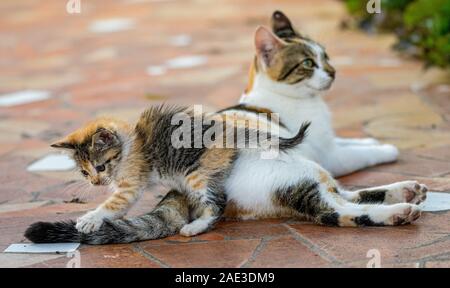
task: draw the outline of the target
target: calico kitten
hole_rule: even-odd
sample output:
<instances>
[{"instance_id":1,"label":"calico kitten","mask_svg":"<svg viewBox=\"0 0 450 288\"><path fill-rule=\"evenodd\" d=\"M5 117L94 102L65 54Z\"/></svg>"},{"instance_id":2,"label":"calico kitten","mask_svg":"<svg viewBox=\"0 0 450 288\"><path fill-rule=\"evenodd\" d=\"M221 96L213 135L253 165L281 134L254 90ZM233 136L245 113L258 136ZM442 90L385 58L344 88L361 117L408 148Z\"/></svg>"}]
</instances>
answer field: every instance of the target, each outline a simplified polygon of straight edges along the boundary
<instances>
[{"instance_id":1,"label":"calico kitten","mask_svg":"<svg viewBox=\"0 0 450 288\"><path fill-rule=\"evenodd\" d=\"M263 159L259 153L260 149L202 147L194 148L174 147L171 141L177 126L172 124L173 116L181 112L194 116L190 111L183 108L170 108L158 107L144 112L134 129L117 120L107 119L96 120L51 146L70 151L85 177L96 185L112 185L117 188L113 195L96 209L79 218L77 222L35 223L26 230L25 236L33 242L79 242L91 244L122 243L159 238L179 232L185 236L192 236L209 230L222 215L242 219L251 219L288 216L298 217L303 216L319 224L334 226L365 226L400 225L410 223L421 215L417 205L410 203L418 203L425 198L426 187L414 182L412 188L404 191L404 186L396 184L355 192L343 191L327 171L311 160L299 157L294 149L303 141L309 123L303 124L295 137L289 139L278 137L281 151L275 159ZM144 190L158 183L168 186L171 190L152 212L131 219L122 218ZM210 126L201 124L202 137ZM219 122L223 117L217 114L213 118ZM250 124L244 126L247 133L251 128ZM224 132L225 138L231 137Z\"/></svg>"},{"instance_id":2,"label":"calico kitten","mask_svg":"<svg viewBox=\"0 0 450 288\"><path fill-rule=\"evenodd\" d=\"M187 236L195 235L209 230L222 215L226 204L227 182L234 165L245 153L256 153L262 149L261 130L255 131L250 123L242 125L235 119L229 120L217 115L195 115L191 109L159 106L145 111L134 128L119 120L102 118L89 123L51 146L68 151L76 162L82 175L94 185L112 185L116 192L96 209L79 218L77 222L57 223L35 223L25 233L26 237L35 242L81 241L94 244L115 242L116 243L158 238L173 234L182 226L181 233ZM153 212L133 220L121 219L139 198L144 190L151 188L157 184L163 184L172 190L158 205ZM187 116L189 136L181 135L189 139L187 146L174 147L173 137L180 127L172 123L180 115ZM305 123L299 130L296 136L288 139L278 138L278 148L285 151L301 143L309 124ZM202 139L219 120L223 122L212 138L219 139L210 146L205 146L202 140L197 146L198 137ZM251 129L257 134L257 149L244 148L250 142ZM244 139L240 143L235 135L244 135ZM230 138L233 143L232 148L226 145ZM187 223L189 219L194 221Z\"/></svg>"},{"instance_id":3,"label":"calico kitten","mask_svg":"<svg viewBox=\"0 0 450 288\"><path fill-rule=\"evenodd\" d=\"M221 111L228 113L243 113L252 114L261 110L269 111L280 114L280 121L282 125L281 134L286 136L296 132L299 127L299 123L306 121L312 122L309 136L303 145L299 146L299 154L318 163L336 177L348 174L373 165L395 161L398 156L397 148L388 144L381 145L373 138L357 139L345 139L336 137L332 127L331 117L327 105L320 96L330 88L335 78L336 71L330 63L330 59L323 46L301 34L293 27L290 20L280 11L275 11L272 16L272 30L275 34L262 26L257 29L255 36L256 55L250 69L248 85L238 105Z\"/></svg>"}]
</instances>

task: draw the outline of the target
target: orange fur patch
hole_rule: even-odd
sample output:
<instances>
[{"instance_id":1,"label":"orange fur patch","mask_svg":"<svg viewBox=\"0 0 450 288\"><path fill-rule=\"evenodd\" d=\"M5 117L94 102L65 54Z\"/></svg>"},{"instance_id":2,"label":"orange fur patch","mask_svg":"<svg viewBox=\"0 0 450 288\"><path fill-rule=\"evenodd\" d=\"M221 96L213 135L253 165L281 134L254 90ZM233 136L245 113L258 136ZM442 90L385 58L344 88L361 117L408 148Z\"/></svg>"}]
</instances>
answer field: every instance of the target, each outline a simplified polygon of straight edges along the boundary
<instances>
[{"instance_id":1,"label":"orange fur patch","mask_svg":"<svg viewBox=\"0 0 450 288\"><path fill-rule=\"evenodd\" d=\"M118 187L121 188L127 188L131 187L131 184L128 182L124 180L123 180L119 182Z\"/></svg>"},{"instance_id":2,"label":"orange fur patch","mask_svg":"<svg viewBox=\"0 0 450 288\"><path fill-rule=\"evenodd\" d=\"M355 227L357 226L355 222L354 221L354 217L348 216L343 216L339 217L339 226L351 227Z\"/></svg>"},{"instance_id":3,"label":"orange fur patch","mask_svg":"<svg viewBox=\"0 0 450 288\"><path fill-rule=\"evenodd\" d=\"M206 183L205 185L204 181L200 181L202 180L198 181L191 186L193 190L202 190L206 188Z\"/></svg>"},{"instance_id":4,"label":"orange fur patch","mask_svg":"<svg viewBox=\"0 0 450 288\"><path fill-rule=\"evenodd\" d=\"M101 117L85 124L85 125L73 132L63 139L54 143L61 143L80 144L90 140L93 134L95 134L99 128L103 128L114 131L129 131L130 127L129 124L121 120L105 117Z\"/></svg>"},{"instance_id":5,"label":"orange fur patch","mask_svg":"<svg viewBox=\"0 0 450 288\"><path fill-rule=\"evenodd\" d=\"M254 83L254 79L256 75L257 69L256 60L257 62L257 57L254 57L254 60L251 65L249 70L248 77L249 77L247 86L245 90L245 94L248 94L253 88Z\"/></svg>"}]
</instances>

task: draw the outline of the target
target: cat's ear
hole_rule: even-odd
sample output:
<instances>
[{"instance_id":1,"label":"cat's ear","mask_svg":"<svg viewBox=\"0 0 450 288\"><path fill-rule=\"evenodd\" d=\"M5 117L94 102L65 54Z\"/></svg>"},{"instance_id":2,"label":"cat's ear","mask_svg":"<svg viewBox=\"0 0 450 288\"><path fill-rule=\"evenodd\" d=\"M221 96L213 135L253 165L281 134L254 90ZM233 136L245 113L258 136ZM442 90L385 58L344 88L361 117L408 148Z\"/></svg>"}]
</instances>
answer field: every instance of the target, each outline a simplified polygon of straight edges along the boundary
<instances>
[{"instance_id":1,"label":"cat's ear","mask_svg":"<svg viewBox=\"0 0 450 288\"><path fill-rule=\"evenodd\" d=\"M92 137L92 147L97 150L101 151L115 146L119 144L119 140L116 134L113 132L104 128L101 128L97 130L97 131Z\"/></svg>"},{"instance_id":2,"label":"cat's ear","mask_svg":"<svg viewBox=\"0 0 450 288\"><path fill-rule=\"evenodd\" d=\"M69 149L71 150L75 149L75 145L70 141L65 138L60 140L59 140L51 144L50 146L54 148L63 149Z\"/></svg>"},{"instance_id":3,"label":"cat's ear","mask_svg":"<svg viewBox=\"0 0 450 288\"><path fill-rule=\"evenodd\" d=\"M289 19L285 14L280 11L275 11L272 16L271 21L272 30L278 37L285 38L289 38L297 36L301 37L300 36L300 35L293 27L290 20Z\"/></svg>"},{"instance_id":4,"label":"cat's ear","mask_svg":"<svg viewBox=\"0 0 450 288\"><path fill-rule=\"evenodd\" d=\"M263 61L265 65L269 66L276 52L280 50L284 45L284 43L270 31L266 28L260 25L255 32L255 45L257 54Z\"/></svg>"}]
</instances>

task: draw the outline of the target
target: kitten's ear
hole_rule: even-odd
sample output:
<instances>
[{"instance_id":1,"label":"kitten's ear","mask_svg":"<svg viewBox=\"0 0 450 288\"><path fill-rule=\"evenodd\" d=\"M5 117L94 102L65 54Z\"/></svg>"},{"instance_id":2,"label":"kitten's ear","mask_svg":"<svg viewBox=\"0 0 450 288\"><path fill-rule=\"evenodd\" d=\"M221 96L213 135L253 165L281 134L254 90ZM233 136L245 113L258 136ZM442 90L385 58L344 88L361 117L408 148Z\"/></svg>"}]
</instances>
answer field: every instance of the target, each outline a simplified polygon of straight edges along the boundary
<instances>
[{"instance_id":1,"label":"kitten's ear","mask_svg":"<svg viewBox=\"0 0 450 288\"><path fill-rule=\"evenodd\" d=\"M301 36L300 35L293 27L290 20L289 19L285 14L280 11L275 11L272 16L271 21L272 30L278 37L285 38L289 38L297 36Z\"/></svg>"},{"instance_id":2,"label":"kitten's ear","mask_svg":"<svg viewBox=\"0 0 450 288\"><path fill-rule=\"evenodd\" d=\"M59 140L50 145L51 147L61 149L75 149L75 147L73 143L64 138L64 139Z\"/></svg>"},{"instance_id":3,"label":"kitten's ear","mask_svg":"<svg viewBox=\"0 0 450 288\"><path fill-rule=\"evenodd\" d=\"M255 32L255 46L257 51L257 55L262 59L265 65L269 66L274 56L279 49L284 45L282 41L278 38L270 31L266 28L260 25Z\"/></svg>"},{"instance_id":4,"label":"kitten's ear","mask_svg":"<svg viewBox=\"0 0 450 288\"><path fill-rule=\"evenodd\" d=\"M119 140L115 133L111 131L104 128L100 128L92 137L92 146L97 150L104 150L111 147L115 146L119 144Z\"/></svg>"}]
</instances>

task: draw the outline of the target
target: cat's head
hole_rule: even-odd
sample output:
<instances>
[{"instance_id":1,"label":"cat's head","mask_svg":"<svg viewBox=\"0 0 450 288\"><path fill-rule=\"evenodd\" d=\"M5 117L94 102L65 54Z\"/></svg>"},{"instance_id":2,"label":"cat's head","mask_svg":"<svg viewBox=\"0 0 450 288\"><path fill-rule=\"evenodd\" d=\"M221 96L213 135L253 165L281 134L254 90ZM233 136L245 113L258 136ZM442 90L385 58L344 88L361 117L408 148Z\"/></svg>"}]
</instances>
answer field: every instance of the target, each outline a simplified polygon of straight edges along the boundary
<instances>
[{"instance_id":1,"label":"cat's head","mask_svg":"<svg viewBox=\"0 0 450 288\"><path fill-rule=\"evenodd\" d=\"M107 185L111 183L117 172L120 161L123 155L127 140L125 136L129 130L128 124L119 120L108 118L100 118L86 124L64 138L52 144L51 147L62 149L70 153L82 175L84 177L94 185Z\"/></svg>"},{"instance_id":2,"label":"cat's head","mask_svg":"<svg viewBox=\"0 0 450 288\"><path fill-rule=\"evenodd\" d=\"M329 59L324 47L312 40L300 34L292 25L289 19L281 11L275 11L271 18L272 31L264 27L260 26L255 33L256 63L257 73L264 73L271 82L275 89L299 91L306 90L314 92L326 90L330 88L335 78L335 70L329 62Z\"/></svg>"}]
</instances>

